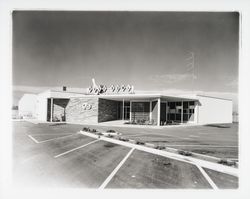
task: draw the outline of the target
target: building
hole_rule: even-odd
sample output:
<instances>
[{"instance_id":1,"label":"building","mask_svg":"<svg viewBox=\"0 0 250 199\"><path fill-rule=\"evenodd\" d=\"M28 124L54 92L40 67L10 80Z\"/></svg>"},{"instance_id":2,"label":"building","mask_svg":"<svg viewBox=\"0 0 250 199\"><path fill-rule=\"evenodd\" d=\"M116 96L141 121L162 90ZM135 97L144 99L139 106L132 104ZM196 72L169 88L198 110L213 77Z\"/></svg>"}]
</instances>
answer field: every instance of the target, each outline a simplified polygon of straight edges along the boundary
<instances>
[{"instance_id":1,"label":"building","mask_svg":"<svg viewBox=\"0 0 250 199\"><path fill-rule=\"evenodd\" d=\"M24 94L20 100L19 99L18 106L18 113L19 117L24 118L36 118L37 116L37 95L35 94Z\"/></svg>"},{"instance_id":2,"label":"building","mask_svg":"<svg viewBox=\"0 0 250 199\"><path fill-rule=\"evenodd\" d=\"M53 122L62 121L71 123L83 123L94 124L108 121L119 120L123 120L127 123L157 125L177 124L182 123L200 124L223 123L232 123L232 100L225 99L201 95L174 95L152 94L137 94L133 92L125 92L126 88L125 86L117 87L111 86L110 91L102 86L103 90L96 91L93 87L88 88L88 92L86 94L67 91L65 87L61 90L48 90L37 95L36 96L36 102L32 101L33 104L29 103L33 107L37 107L35 115L41 121ZM22 108L21 103L18 107ZM21 98L22 101L27 98Z\"/></svg>"}]
</instances>

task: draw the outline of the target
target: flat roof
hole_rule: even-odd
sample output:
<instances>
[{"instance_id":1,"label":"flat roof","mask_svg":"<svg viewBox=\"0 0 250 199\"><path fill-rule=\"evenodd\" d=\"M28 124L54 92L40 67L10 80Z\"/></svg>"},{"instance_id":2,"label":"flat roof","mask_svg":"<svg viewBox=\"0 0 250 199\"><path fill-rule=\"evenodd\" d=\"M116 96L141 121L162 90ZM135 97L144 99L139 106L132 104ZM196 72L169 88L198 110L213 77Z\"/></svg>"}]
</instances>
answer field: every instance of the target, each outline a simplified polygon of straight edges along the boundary
<instances>
[{"instance_id":1,"label":"flat roof","mask_svg":"<svg viewBox=\"0 0 250 199\"><path fill-rule=\"evenodd\" d=\"M184 100L184 101L193 100L197 101L198 100L196 97L192 96L185 96L171 95L153 94L117 94L115 95L85 95L86 97L90 97L95 96L102 99L107 99L119 101L124 100L157 100L158 98L165 99L169 101Z\"/></svg>"},{"instance_id":2,"label":"flat roof","mask_svg":"<svg viewBox=\"0 0 250 199\"><path fill-rule=\"evenodd\" d=\"M54 90L50 89L52 90L47 90L43 92L38 94L48 98L65 98L63 99L78 98L93 97L97 98L114 100L118 101L125 100L158 100L156 99L160 98L163 100L171 101L175 101L179 100L186 101L190 100L197 101L199 100L199 97L205 97L218 99L232 101L231 99L222 98L218 97L211 96L199 94L182 94L184 95L176 94L170 94L150 93L141 93L127 94L129 93L123 94L104 94L96 95L77 92L70 91Z\"/></svg>"}]
</instances>

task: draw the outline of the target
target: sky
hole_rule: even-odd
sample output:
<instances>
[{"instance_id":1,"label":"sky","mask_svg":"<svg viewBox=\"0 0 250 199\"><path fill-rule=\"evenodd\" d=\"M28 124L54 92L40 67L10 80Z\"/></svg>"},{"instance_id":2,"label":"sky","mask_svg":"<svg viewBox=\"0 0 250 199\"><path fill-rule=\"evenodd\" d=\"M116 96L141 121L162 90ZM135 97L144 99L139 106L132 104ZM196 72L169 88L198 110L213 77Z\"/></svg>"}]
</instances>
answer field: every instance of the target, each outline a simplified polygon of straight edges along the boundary
<instances>
[{"instance_id":1,"label":"sky","mask_svg":"<svg viewBox=\"0 0 250 199\"><path fill-rule=\"evenodd\" d=\"M197 91L208 93L232 95L237 98L238 78L238 68L239 16L237 12L129 12L115 12L87 11L83 12L69 11L65 12L53 11L13 11L13 78L14 98L19 98L22 92L39 92L45 88L66 86L77 88L85 88L91 85L91 78L95 78L97 84L131 84L139 91L178 91L182 92ZM189 70L190 66L190 52L194 53L194 68Z\"/></svg>"}]
</instances>

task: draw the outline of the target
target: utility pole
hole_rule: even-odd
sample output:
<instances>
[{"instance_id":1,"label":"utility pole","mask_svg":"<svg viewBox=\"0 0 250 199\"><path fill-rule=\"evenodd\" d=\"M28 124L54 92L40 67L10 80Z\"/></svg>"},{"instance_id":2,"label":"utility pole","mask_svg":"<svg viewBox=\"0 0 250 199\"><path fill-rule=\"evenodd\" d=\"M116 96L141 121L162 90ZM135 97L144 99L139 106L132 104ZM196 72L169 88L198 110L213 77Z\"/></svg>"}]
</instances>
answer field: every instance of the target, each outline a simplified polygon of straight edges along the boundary
<instances>
[{"instance_id":1,"label":"utility pole","mask_svg":"<svg viewBox=\"0 0 250 199\"><path fill-rule=\"evenodd\" d=\"M192 89L194 93L194 79L196 78L195 75L195 63L194 52L189 52L189 54L190 56L186 59L189 63L185 66L187 67L187 71L192 71Z\"/></svg>"}]
</instances>

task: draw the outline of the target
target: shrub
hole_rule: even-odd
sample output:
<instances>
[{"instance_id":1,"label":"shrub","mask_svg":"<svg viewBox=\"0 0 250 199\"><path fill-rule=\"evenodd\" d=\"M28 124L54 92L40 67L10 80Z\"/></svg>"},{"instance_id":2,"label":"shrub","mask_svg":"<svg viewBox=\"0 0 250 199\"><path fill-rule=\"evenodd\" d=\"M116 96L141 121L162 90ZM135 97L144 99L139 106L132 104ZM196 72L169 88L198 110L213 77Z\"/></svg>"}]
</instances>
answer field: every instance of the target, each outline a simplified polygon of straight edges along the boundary
<instances>
[{"instance_id":1,"label":"shrub","mask_svg":"<svg viewBox=\"0 0 250 199\"><path fill-rule=\"evenodd\" d=\"M156 146L155 149L157 149L162 150L166 148L165 146Z\"/></svg>"},{"instance_id":2,"label":"shrub","mask_svg":"<svg viewBox=\"0 0 250 199\"><path fill-rule=\"evenodd\" d=\"M83 127L82 131L90 132L88 131L90 131L89 127Z\"/></svg>"},{"instance_id":3,"label":"shrub","mask_svg":"<svg viewBox=\"0 0 250 199\"><path fill-rule=\"evenodd\" d=\"M140 145L144 145L145 143L140 141L136 141L136 144Z\"/></svg>"},{"instance_id":4,"label":"shrub","mask_svg":"<svg viewBox=\"0 0 250 199\"><path fill-rule=\"evenodd\" d=\"M105 132L112 133L116 133L116 131L114 130L108 130Z\"/></svg>"},{"instance_id":5,"label":"shrub","mask_svg":"<svg viewBox=\"0 0 250 199\"><path fill-rule=\"evenodd\" d=\"M136 121L134 120L130 123L132 124L136 124Z\"/></svg>"},{"instance_id":6,"label":"shrub","mask_svg":"<svg viewBox=\"0 0 250 199\"><path fill-rule=\"evenodd\" d=\"M181 150L180 150L177 152L181 155L188 156L192 156L192 153L187 151Z\"/></svg>"},{"instance_id":7,"label":"shrub","mask_svg":"<svg viewBox=\"0 0 250 199\"><path fill-rule=\"evenodd\" d=\"M90 132L94 133L98 131L96 129L92 129L91 128Z\"/></svg>"},{"instance_id":8,"label":"shrub","mask_svg":"<svg viewBox=\"0 0 250 199\"><path fill-rule=\"evenodd\" d=\"M119 140L123 141L127 141L126 142L130 140L126 138L119 137Z\"/></svg>"}]
</instances>

